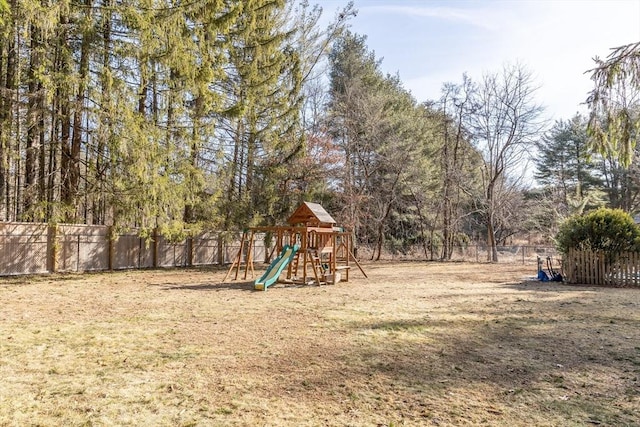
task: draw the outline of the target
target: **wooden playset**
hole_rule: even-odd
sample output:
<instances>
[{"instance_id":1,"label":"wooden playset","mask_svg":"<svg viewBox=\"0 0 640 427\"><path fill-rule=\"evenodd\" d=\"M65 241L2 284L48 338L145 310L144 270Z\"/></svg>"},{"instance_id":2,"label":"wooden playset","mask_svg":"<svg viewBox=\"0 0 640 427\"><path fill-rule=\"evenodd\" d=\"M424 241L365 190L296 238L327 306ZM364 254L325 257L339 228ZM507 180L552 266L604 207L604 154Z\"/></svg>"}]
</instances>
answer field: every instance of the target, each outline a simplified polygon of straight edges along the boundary
<instances>
[{"instance_id":1,"label":"wooden playset","mask_svg":"<svg viewBox=\"0 0 640 427\"><path fill-rule=\"evenodd\" d=\"M253 227L245 231L242 236L238 253L225 277L225 282L235 270L234 280L238 280L244 259L244 281L250 271L254 275L253 247L256 234L265 233L271 236L272 246L267 249L267 262L272 258L274 253L278 255L261 278L255 281L255 289L266 290L268 286L278 281L285 268L287 269L285 282L304 284L335 284L341 280L348 281L350 268L355 265L366 278L367 276L353 254L353 246L352 233L336 226L336 222L320 204L305 202L287 219L288 226L260 227Z\"/></svg>"}]
</instances>

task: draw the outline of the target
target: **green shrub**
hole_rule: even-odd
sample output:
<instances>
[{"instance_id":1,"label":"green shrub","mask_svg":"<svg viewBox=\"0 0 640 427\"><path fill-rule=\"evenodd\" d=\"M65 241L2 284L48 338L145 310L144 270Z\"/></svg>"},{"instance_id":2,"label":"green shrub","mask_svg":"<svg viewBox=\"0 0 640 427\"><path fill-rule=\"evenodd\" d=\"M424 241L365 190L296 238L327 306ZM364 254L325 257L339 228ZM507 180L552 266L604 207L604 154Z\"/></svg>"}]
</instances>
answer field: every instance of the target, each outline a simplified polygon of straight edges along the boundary
<instances>
[{"instance_id":1,"label":"green shrub","mask_svg":"<svg viewBox=\"0 0 640 427\"><path fill-rule=\"evenodd\" d=\"M629 214L619 209L600 208L583 215L575 215L570 217L561 224L556 239L556 245L559 251L566 254L569 249L600 251L611 253L618 253L624 251L632 251L640 248L640 229Z\"/></svg>"}]
</instances>

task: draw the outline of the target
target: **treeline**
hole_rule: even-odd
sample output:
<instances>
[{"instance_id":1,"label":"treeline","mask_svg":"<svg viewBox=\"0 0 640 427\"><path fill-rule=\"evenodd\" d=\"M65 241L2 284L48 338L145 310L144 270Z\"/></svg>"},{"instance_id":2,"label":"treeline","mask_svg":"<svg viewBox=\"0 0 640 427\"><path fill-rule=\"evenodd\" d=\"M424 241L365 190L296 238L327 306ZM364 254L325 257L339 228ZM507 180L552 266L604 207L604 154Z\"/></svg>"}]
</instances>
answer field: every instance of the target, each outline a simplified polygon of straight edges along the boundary
<instances>
[{"instance_id":1,"label":"treeline","mask_svg":"<svg viewBox=\"0 0 640 427\"><path fill-rule=\"evenodd\" d=\"M166 233L184 228L184 223L231 227L245 222L253 211L272 213L281 189L275 186L286 179L286 165L301 153L305 137L302 126L303 83L312 79L313 70L332 38L336 37L352 11L349 4L325 30L317 29L320 8L277 0L198 0L193 2L106 0L11 0L1 16L0 69L0 220L106 223L148 229L160 226Z\"/></svg>"},{"instance_id":2,"label":"treeline","mask_svg":"<svg viewBox=\"0 0 640 427\"><path fill-rule=\"evenodd\" d=\"M585 151L567 149L566 122L545 135L531 73L519 64L508 65L475 81L465 75L459 83L444 83L440 99L419 105L396 76L384 74L364 37L348 32L348 21L357 12L348 3L321 27L322 8L300 0L198 0L186 3L163 0L10 0L0 16L0 220L107 224L122 228L137 227L144 235L154 229L175 240L203 229L227 230L282 223L303 199L322 203L340 223L352 229L359 241L372 245L376 258L384 250L403 251L420 246L425 255L449 259L456 245L485 240L491 247L490 259L497 259L496 246L526 232L549 237L560 215L595 202L595 189L607 187L609 202L636 206L632 179L613 166L595 172ZM521 172L538 142L538 178L545 188L529 192ZM558 176L558 162L567 162Z\"/></svg>"}]
</instances>

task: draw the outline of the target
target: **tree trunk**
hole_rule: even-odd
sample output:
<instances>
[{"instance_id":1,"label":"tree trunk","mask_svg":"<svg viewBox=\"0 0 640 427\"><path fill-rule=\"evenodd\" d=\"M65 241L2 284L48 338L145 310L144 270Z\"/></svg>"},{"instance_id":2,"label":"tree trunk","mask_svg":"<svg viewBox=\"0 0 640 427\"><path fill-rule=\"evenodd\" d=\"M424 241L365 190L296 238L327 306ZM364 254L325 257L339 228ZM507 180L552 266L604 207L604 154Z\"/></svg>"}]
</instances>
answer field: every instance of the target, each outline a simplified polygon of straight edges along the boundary
<instances>
[{"instance_id":1,"label":"tree trunk","mask_svg":"<svg viewBox=\"0 0 640 427\"><path fill-rule=\"evenodd\" d=\"M80 190L79 186L80 178L80 155L83 133L82 125L84 117L84 102L86 94L87 83L89 68L89 56L91 45L90 35L86 33L81 34L82 39L80 49L79 71L77 92L75 96L73 119L73 128L70 153L69 166L69 175L68 189L70 198L69 201L72 206L76 207ZM84 0L85 14L91 14L91 0ZM76 219L76 213L74 213L72 218Z\"/></svg>"},{"instance_id":2,"label":"tree trunk","mask_svg":"<svg viewBox=\"0 0 640 427\"><path fill-rule=\"evenodd\" d=\"M410 189L412 197L414 201L414 206L416 207L419 223L420 236L422 243L423 250L425 259L428 259L428 253L427 243L424 224L425 224L426 220L422 212L421 205L419 201L415 192L411 189Z\"/></svg>"},{"instance_id":3,"label":"tree trunk","mask_svg":"<svg viewBox=\"0 0 640 427\"><path fill-rule=\"evenodd\" d=\"M101 24L102 32L102 43L101 100L103 107L100 117L100 126L103 130L99 134L97 140L94 178L95 182L94 186L97 190L92 194L92 218L93 224L106 224L106 188L107 170L109 163L107 160L108 153L107 151L109 135L113 132L111 122L112 124L111 90L110 65L111 45L111 0L104 0L102 10L102 20Z\"/></svg>"},{"instance_id":4,"label":"tree trunk","mask_svg":"<svg viewBox=\"0 0 640 427\"><path fill-rule=\"evenodd\" d=\"M190 149L190 168L188 174L188 180L190 180L188 192L198 192L194 184L196 171L198 166L199 150L199 140L200 136L199 132L200 126L200 117L202 105L202 98L198 97L196 100L196 107L195 117L193 118L192 139ZM197 196L196 194L189 194L187 203L185 203L183 219L184 223L191 223L195 222L195 207L193 202Z\"/></svg>"},{"instance_id":5,"label":"tree trunk","mask_svg":"<svg viewBox=\"0 0 640 427\"><path fill-rule=\"evenodd\" d=\"M493 217L491 213L489 213L487 223L487 261L492 262L498 262L497 244L495 236L495 231L493 221Z\"/></svg>"},{"instance_id":6,"label":"tree trunk","mask_svg":"<svg viewBox=\"0 0 640 427\"><path fill-rule=\"evenodd\" d=\"M39 100L42 87L36 74L39 70L41 62L41 32L35 24L31 24L30 62L27 74L28 84L26 120L27 118L27 128L25 146L25 176L24 189L23 212L26 216L21 219L26 221L30 215L35 199L36 193L35 189L37 165L37 145L41 131L38 127L42 122L39 117L42 113Z\"/></svg>"},{"instance_id":7,"label":"tree trunk","mask_svg":"<svg viewBox=\"0 0 640 427\"><path fill-rule=\"evenodd\" d=\"M74 178L74 162L75 162L72 138L72 104L69 84L62 83L59 92L61 131L60 141L61 151L61 200L65 208L65 221L72 223L76 221L77 208L75 204L76 193L74 189L75 176ZM72 59L71 55L67 29L69 21L67 16L63 15L60 18L60 22L58 42L59 56L59 71L66 75L71 76L72 72Z\"/></svg>"},{"instance_id":8,"label":"tree trunk","mask_svg":"<svg viewBox=\"0 0 640 427\"><path fill-rule=\"evenodd\" d=\"M486 199L487 203L486 223L487 231L487 261L492 262L498 262L497 249L497 245L495 233L494 202L494 191L495 181L491 181L487 187Z\"/></svg>"},{"instance_id":9,"label":"tree trunk","mask_svg":"<svg viewBox=\"0 0 640 427\"><path fill-rule=\"evenodd\" d=\"M11 0L10 5L11 17L7 18L7 25L11 28L7 31L8 35L2 42L6 51L6 73L4 76L3 95L0 99L1 104L0 113L0 218L6 221L11 220L10 213L11 209L10 204L10 187L9 172L10 142L12 138L13 127L14 95L17 86L16 81L17 57L14 15L16 11L18 0Z\"/></svg>"}]
</instances>

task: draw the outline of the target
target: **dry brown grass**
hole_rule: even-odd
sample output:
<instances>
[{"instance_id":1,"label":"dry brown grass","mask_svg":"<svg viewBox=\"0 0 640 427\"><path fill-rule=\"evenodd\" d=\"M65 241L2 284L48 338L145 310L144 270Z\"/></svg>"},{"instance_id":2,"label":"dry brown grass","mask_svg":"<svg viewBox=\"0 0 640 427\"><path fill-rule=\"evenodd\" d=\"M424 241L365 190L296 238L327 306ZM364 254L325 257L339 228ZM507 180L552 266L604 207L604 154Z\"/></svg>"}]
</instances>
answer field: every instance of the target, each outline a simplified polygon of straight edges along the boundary
<instances>
[{"instance_id":1,"label":"dry brown grass","mask_svg":"<svg viewBox=\"0 0 640 427\"><path fill-rule=\"evenodd\" d=\"M0 284L0 426L42 425L267 426L509 425L526 426L640 425L640 290L571 286L525 281L535 274L535 267L476 264L405 263L367 265L368 282L354 270L351 281L333 286L276 286L265 292L253 292L251 282L219 284L225 272L201 270L136 271L101 274L4 279Z\"/></svg>"}]
</instances>

